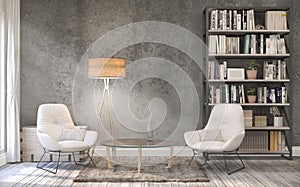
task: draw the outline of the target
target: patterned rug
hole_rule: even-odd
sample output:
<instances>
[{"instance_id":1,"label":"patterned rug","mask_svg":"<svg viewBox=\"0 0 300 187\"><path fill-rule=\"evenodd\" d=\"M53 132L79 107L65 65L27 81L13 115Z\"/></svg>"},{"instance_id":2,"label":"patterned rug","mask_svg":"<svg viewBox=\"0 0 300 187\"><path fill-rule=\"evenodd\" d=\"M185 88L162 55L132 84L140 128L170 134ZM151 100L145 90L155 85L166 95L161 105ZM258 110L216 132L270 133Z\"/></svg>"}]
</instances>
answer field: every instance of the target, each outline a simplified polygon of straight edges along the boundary
<instances>
[{"instance_id":1,"label":"patterned rug","mask_svg":"<svg viewBox=\"0 0 300 187\"><path fill-rule=\"evenodd\" d=\"M198 161L193 160L190 166L187 169L188 162L190 161L190 157L174 157L172 161L172 169L167 169L166 167L168 162L167 158L161 157L143 157L142 162L141 172L139 175L137 172L137 157L118 157L113 160L113 168L108 170L107 166L107 162L105 158L99 157L94 157L94 160L97 166L96 168L92 166L88 166L83 168L75 179L72 180L75 182L209 182L205 171L202 167Z\"/></svg>"}]
</instances>

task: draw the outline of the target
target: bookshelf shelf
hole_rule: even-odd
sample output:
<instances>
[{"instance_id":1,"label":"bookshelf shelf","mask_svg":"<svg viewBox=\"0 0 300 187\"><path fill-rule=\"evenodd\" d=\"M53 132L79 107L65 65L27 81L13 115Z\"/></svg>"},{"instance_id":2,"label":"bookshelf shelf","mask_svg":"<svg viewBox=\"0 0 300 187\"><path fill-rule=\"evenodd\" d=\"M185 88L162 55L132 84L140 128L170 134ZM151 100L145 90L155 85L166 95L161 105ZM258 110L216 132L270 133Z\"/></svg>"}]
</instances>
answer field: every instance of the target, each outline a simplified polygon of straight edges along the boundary
<instances>
[{"instance_id":1,"label":"bookshelf shelf","mask_svg":"<svg viewBox=\"0 0 300 187\"><path fill-rule=\"evenodd\" d=\"M214 80L211 79L207 81L210 83L232 83L230 82L235 83L286 83L290 82L290 79L284 79L278 80L272 79L274 80L257 79L253 79L237 80L218 80L214 79Z\"/></svg>"},{"instance_id":2,"label":"bookshelf shelf","mask_svg":"<svg viewBox=\"0 0 300 187\"><path fill-rule=\"evenodd\" d=\"M219 34L230 35L235 35L240 36L238 35L253 34L276 34L285 35L290 33L290 30L208 30L209 35L210 34L221 35Z\"/></svg>"},{"instance_id":3,"label":"bookshelf shelf","mask_svg":"<svg viewBox=\"0 0 300 187\"><path fill-rule=\"evenodd\" d=\"M206 101L205 102L205 124L209 117L212 107L219 103L235 103L239 104L243 107L244 113L246 135L240 149L239 153L252 154L279 154L283 156L288 154L290 159L292 158L292 129L291 127L292 115L290 99L293 93L290 91L292 72L291 66L292 60L291 48L292 38L292 31L288 27L291 23L289 8L285 7L267 8L269 7L258 7L253 9L232 7L210 7L205 10L206 20L206 31L205 36L207 47L205 50L206 72L207 77L204 81ZM242 79L246 73L246 65L254 61L258 66L257 79ZM248 91L253 90L257 97L255 103L250 103L247 95ZM283 124L286 126L262 126L267 124ZM282 118L273 118L272 115L282 116ZM274 21L273 17L281 18ZM260 30L255 30L258 26Z\"/></svg>"},{"instance_id":4,"label":"bookshelf shelf","mask_svg":"<svg viewBox=\"0 0 300 187\"><path fill-rule=\"evenodd\" d=\"M276 59L281 58L279 59L286 58L290 57L290 54L209 54L210 59L211 58L215 58L230 59L244 59L255 58L259 59L260 58L264 59L267 58Z\"/></svg>"},{"instance_id":5,"label":"bookshelf shelf","mask_svg":"<svg viewBox=\"0 0 300 187\"><path fill-rule=\"evenodd\" d=\"M290 130L290 128L286 126L279 127L271 126L268 126L264 127L245 127L246 130Z\"/></svg>"}]
</instances>

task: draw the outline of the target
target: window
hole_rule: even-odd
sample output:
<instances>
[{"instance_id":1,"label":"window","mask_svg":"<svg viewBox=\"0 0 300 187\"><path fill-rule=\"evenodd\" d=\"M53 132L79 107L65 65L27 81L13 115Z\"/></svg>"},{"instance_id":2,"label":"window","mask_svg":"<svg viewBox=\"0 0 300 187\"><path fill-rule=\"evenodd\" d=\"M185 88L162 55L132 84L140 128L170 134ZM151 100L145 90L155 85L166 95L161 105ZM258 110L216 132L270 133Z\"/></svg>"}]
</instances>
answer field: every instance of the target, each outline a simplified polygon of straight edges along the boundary
<instances>
[{"instance_id":1,"label":"window","mask_svg":"<svg viewBox=\"0 0 300 187\"><path fill-rule=\"evenodd\" d=\"M5 112L5 104L4 106L5 98L5 73L5 65L4 67L5 54L4 49L5 51L5 41L6 43L5 36L5 28L4 9L4 1L2 0L0 0L0 153L4 151L5 139L5 116L4 118Z\"/></svg>"}]
</instances>

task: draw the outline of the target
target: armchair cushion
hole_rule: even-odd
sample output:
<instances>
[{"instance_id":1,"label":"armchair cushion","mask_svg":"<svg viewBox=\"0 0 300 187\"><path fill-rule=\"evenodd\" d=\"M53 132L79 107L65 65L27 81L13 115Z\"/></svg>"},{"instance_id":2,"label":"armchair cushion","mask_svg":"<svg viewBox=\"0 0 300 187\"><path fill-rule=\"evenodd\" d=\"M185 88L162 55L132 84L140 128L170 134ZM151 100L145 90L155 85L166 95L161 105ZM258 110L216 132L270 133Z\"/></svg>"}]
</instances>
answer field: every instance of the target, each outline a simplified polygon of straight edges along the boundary
<instances>
[{"instance_id":1,"label":"armchair cushion","mask_svg":"<svg viewBox=\"0 0 300 187\"><path fill-rule=\"evenodd\" d=\"M59 139L60 141L65 140L72 140L83 141L85 137L86 131L86 129L73 128L71 129L63 129L61 138Z\"/></svg>"},{"instance_id":2,"label":"armchair cushion","mask_svg":"<svg viewBox=\"0 0 300 187\"><path fill-rule=\"evenodd\" d=\"M204 152L215 153L221 152L223 151L223 147L225 143L220 141L201 141L203 142L199 142L192 145L191 148L196 150L200 152Z\"/></svg>"},{"instance_id":3,"label":"armchair cushion","mask_svg":"<svg viewBox=\"0 0 300 187\"><path fill-rule=\"evenodd\" d=\"M82 141L66 140L57 142L61 147L60 151L63 152L75 152L84 151L89 149L89 145L86 143Z\"/></svg>"}]
</instances>

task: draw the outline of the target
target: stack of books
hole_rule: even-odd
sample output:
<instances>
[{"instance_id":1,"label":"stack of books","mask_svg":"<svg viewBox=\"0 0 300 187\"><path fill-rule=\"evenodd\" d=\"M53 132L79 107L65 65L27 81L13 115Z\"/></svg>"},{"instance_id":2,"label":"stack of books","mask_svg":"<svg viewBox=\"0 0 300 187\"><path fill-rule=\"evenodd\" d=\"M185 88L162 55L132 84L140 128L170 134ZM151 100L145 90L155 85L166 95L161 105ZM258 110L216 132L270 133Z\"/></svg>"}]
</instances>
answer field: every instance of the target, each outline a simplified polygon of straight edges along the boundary
<instances>
[{"instance_id":1,"label":"stack of books","mask_svg":"<svg viewBox=\"0 0 300 187\"><path fill-rule=\"evenodd\" d=\"M209 38L209 53L212 54L239 54L240 52L240 38L238 37L229 37L225 35L210 35Z\"/></svg>"},{"instance_id":2,"label":"stack of books","mask_svg":"<svg viewBox=\"0 0 300 187\"><path fill-rule=\"evenodd\" d=\"M270 35L267 39L266 37L266 47L265 51L266 49L266 54L286 54L287 52L286 53L285 39L280 37L280 35L278 34L274 35Z\"/></svg>"},{"instance_id":3,"label":"stack of books","mask_svg":"<svg viewBox=\"0 0 300 187\"><path fill-rule=\"evenodd\" d=\"M269 149L269 140L268 131L247 131L247 132L241 145L239 149L239 150L243 151L247 151L251 152L256 151L268 151Z\"/></svg>"},{"instance_id":4,"label":"stack of books","mask_svg":"<svg viewBox=\"0 0 300 187\"><path fill-rule=\"evenodd\" d=\"M229 10L223 9L225 10L212 10L210 13L210 29L213 30L255 30L255 22L254 11L253 9L247 10Z\"/></svg>"},{"instance_id":5,"label":"stack of books","mask_svg":"<svg viewBox=\"0 0 300 187\"><path fill-rule=\"evenodd\" d=\"M287 73L286 62L282 60L269 60L271 61L266 61L264 62L263 73L263 78L267 80L271 80L275 79L279 80L283 79L287 79Z\"/></svg>"},{"instance_id":6,"label":"stack of books","mask_svg":"<svg viewBox=\"0 0 300 187\"><path fill-rule=\"evenodd\" d=\"M209 99L211 104L220 103L245 103L245 99L244 86L243 84L235 84L233 85L226 84L222 85L210 85L209 95Z\"/></svg>"},{"instance_id":7,"label":"stack of books","mask_svg":"<svg viewBox=\"0 0 300 187\"><path fill-rule=\"evenodd\" d=\"M265 26L267 30L287 30L287 15L286 11L266 11L265 14Z\"/></svg>"},{"instance_id":8,"label":"stack of books","mask_svg":"<svg viewBox=\"0 0 300 187\"><path fill-rule=\"evenodd\" d=\"M253 111L251 110L243 110L244 116L244 123L245 127L252 127L253 123Z\"/></svg>"},{"instance_id":9,"label":"stack of books","mask_svg":"<svg viewBox=\"0 0 300 187\"><path fill-rule=\"evenodd\" d=\"M254 125L256 127L266 127L267 125L267 116L255 116Z\"/></svg>"},{"instance_id":10,"label":"stack of books","mask_svg":"<svg viewBox=\"0 0 300 187\"><path fill-rule=\"evenodd\" d=\"M269 139L270 143L269 148L270 151L284 151L285 149L285 141L284 134L280 131L270 131L270 135Z\"/></svg>"}]
</instances>

